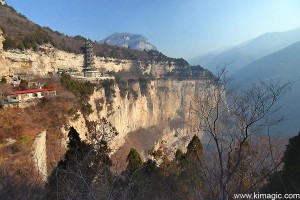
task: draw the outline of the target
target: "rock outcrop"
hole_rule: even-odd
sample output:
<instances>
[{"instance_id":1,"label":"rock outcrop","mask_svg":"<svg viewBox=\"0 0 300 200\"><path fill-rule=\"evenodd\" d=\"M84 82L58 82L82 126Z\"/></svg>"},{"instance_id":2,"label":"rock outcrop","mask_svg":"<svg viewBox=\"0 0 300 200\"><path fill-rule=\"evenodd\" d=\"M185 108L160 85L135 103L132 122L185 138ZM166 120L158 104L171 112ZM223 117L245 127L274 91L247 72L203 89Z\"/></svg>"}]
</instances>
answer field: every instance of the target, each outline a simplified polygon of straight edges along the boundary
<instances>
[{"instance_id":1,"label":"rock outcrop","mask_svg":"<svg viewBox=\"0 0 300 200\"><path fill-rule=\"evenodd\" d=\"M3 36L3 32L0 28L0 52L4 51L3 50L3 43L5 40L5 38Z\"/></svg>"},{"instance_id":2,"label":"rock outcrop","mask_svg":"<svg viewBox=\"0 0 300 200\"><path fill-rule=\"evenodd\" d=\"M46 131L42 131L34 140L33 147L33 159L38 172L42 180L45 181L47 180L47 162L46 137Z\"/></svg>"},{"instance_id":3,"label":"rock outcrop","mask_svg":"<svg viewBox=\"0 0 300 200\"><path fill-rule=\"evenodd\" d=\"M59 50L55 48L50 45L44 45L40 47L39 51L25 50L26 51L14 50L4 51L2 55L6 63L6 67L4 66L0 66L0 74L8 73L8 65L10 70L10 71L16 74L21 73L30 74L45 75L51 72L57 72L59 68L73 68L82 71L84 63L84 59L83 54L68 53L64 51ZM156 61L143 62L135 60L124 60L112 58L96 57L95 60L95 67L104 72L108 71L112 71L117 72L122 70L124 71L128 71L139 68L145 73L152 74L157 77L158 77L167 72L173 70L177 65L173 62L154 62Z\"/></svg>"},{"instance_id":4,"label":"rock outcrop","mask_svg":"<svg viewBox=\"0 0 300 200\"><path fill-rule=\"evenodd\" d=\"M106 118L116 129L119 134L114 139L110 144L114 154L128 144L140 146L141 153L146 159L148 150L154 147L163 147L169 150L171 156L177 148L184 150L193 135L196 134L201 137L202 133L197 126L199 125L193 110L197 105L196 97L208 95L216 87L207 80L186 80L164 79L157 79L146 83L138 82L131 82L126 85L119 85L113 81L109 88L98 88L90 98L89 103L93 112L85 118L79 111L75 120L71 118L62 131L67 139L68 127L74 127L80 134L81 139L86 140L88 132L86 125L86 120L89 121L99 122L102 118ZM66 145L65 139L63 144Z\"/></svg>"},{"instance_id":5,"label":"rock outcrop","mask_svg":"<svg viewBox=\"0 0 300 200\"><path fill-rule=\"evenodd\" d=\"M7 75L9 74L9 70L7 66L8 66L9 63L7 59L5 59L3 48L3 43L5 40L5 38L3 36L3 32L0 28L0 76Z\"/></svg>"},{"instance_id":6,"label":"rock outcrop","mask_svg":"<svg viewBox=\"0 0 300 200\"><path fill-rule=\"evenodd\" d=\"M0 5L4 6L5 4L6 6L6 2L4 0L0 0Z\"/></svg>"},{"instance_id":7,"label":"rock outcrop","mask_svg":"<svg viewBox=\"0 0 300 200\"><path fill-rule=\"evenodd\" d=\"M186 145L187 138L191 137L195 134L194 129L196 125L195 118L191 109L195 107L196 99L196 95L206 94L213 90L214 86L207 80L192 80L156 79L145 84L138 82L132 83L128 83L127 89L124 94L124 88L120 89L119 85L115 84L109 89L100 89L93 94L90 99L90 103L94 112L89 116L89 120L93 121L99 118L107 118L117 130L119 134L112 144L112 148L116 150L123 146L130 133L145 129L156 127L156 135L144 134L144 141L146 144L148 139L153 142L152 147L157 143L164 142L164 146L171 149L180 148L184 148ZM110 95L107 92L115 93Z\"/></svg>"}]
</instances>

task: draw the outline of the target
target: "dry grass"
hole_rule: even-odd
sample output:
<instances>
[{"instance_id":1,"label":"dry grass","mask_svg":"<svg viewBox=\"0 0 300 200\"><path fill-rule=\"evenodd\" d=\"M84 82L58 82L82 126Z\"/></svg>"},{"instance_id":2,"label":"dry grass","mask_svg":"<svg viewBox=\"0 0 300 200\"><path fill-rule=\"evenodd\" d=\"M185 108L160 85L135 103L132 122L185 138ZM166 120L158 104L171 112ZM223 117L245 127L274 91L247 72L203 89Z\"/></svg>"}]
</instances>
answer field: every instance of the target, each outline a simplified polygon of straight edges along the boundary
<instances>
[{"instance_id":1,"label":"dry grass","mask_svg":"<svg viewBox=\"0 0 300 200\"><path fill-rule=\"evenodd\" d=\"M1 109L0 112L0 168L8 168L13 166L14 170L21 173L15 178L19 179L21 177L28 179L27 175L23 169L26 168L33 170L34 169L32 160L31 147L34 139L42 130L47 130L47 144L48 170L51 171L53 166L55 165L64 153L64 149L61 144L61 140L63 137L61 129L66 123L71 114L68 112L72 109L77 109L78 107L77 99L71 94L60 89L57 96L53 97L47 97L43 99L35 106L28 107L24 109L19 108ZM17 141L8 145L7 144L8 139ZM6 174L8 180L14 174ZM30 181L35 182L36 180L27 179ZM36 179L38 177L34 176L32 178ZM60 88L58 84L56 88Z\"/></svg>"},{"instance_id":2,"label":"dry grass","mask_svg":"<svg viewBox=\"0 0 300 200\"><path fill-rule=\"evenodd\" d=\"M25 135L29 136L33 138L43 130L48 130L51 132L60 132L59 128L67 121L68 111L72 108L76 107L77 104L75 100L64 96L64 94L61 94L62 96L44 98L37 106L34 106L23 109L19 108L4 109L0 110L0 143L9 138L16 139L21 135ZM58 137L58 134L54 135Z\"/></svg>"}]
</instances>

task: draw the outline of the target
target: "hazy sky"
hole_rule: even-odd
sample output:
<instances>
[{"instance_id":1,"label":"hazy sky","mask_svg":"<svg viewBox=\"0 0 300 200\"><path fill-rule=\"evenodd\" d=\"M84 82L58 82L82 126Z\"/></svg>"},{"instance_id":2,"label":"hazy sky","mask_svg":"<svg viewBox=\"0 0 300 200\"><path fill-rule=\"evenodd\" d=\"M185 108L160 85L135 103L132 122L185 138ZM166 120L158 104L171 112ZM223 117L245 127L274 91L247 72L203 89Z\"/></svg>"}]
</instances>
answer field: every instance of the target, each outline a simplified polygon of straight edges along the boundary
<instances>
[{"instance_id":1,"label":"hazy sky","mask_svg":"<svg viewBox=\"0 0 300 200\"><path fill-rule=\"evenodd\" d=\"M100 40L115 32L125 32L141 34L147 37L151 43L155 45L159 50L168 56L175 57L191 58L205 52L231 45L238 44L267 32L282 31L290 30L300 27L300 0L41 0L6 0L7 3L12 6L19 12L26 15L29 19L43 26L47 26L55 30L70 35L82 35L93 40Z\"/></svg>"}]
</instances>

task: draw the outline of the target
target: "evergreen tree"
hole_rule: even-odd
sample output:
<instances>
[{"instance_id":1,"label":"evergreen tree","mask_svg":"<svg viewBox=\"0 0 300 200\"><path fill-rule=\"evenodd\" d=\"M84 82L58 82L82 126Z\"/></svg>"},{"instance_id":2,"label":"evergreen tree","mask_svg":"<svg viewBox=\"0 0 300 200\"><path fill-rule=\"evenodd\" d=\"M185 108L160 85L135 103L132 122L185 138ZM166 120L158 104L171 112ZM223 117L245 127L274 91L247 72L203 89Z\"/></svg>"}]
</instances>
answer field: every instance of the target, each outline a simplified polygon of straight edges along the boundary
<instances>
[{"instance_id":1,"label":"evergreen tree","mask_svg":"<svg viewBox=\"0 0 300 200\"><path fill-rule=\"evenodd\" d=\"M77 131L72 127L69 132L68 136L69 136L68 150L65 155L65 158L59 162L57 166L49 177L47 185L48 192L46 196L47 199L91 199L92 196L105 195L108 185L109 180L111 176L109 169L111 162L107 154L103 153L103 148L101 151L97 151L91 144L87 144L81 140Z\"/></svg>"},{"instance_id":2,"label":"evergreen tree","mask_svg":"<svg viewBox=\"0 0 300 200\"><path fill-rule=\"evenodd\" d=\"M202 145L198 136L194 135L190 143L188 144L187 151L186 155L188 159L192 159L201 160L203 157L203 149Z\"/></svg>"},{"instance_id":3,"label":"evergreen tree","mask_svg":"<svg viewBox=\"0 0 300 200\"><path fill-rule=\"evenodd\" d=\"M285 151L283 159L284 165L283 169L284 175L290 178L293 178L292 183L293 181L296 185L300 185L300 133L299 131L298 135L290 139Z\"/></svg>"},{"instance_id":4,"label":"evergreen tree","mask_svg":"<svg viewBox=\"0 0 300 200\"><path fill-rule=\"evenodd\" d=\"M272 192L285 193L299 193L300 189L300 131L299 134L296 136L289 139L289 143L286 147L286 150L283 157L283 161L284 165L281 171L280 171L273 173L269 179L269 184L263 190L263 192L274 193Z\"/></svg>"},{"instance_id":5,"label":"evergreen tree","mask_svg":"<svg viewBox=\"0 0 300 200\"><path fill-rule=\"evenodd\" d=\"M184 154L182 151L183 150L177 149L175 155L175 156L176 161L180 161L182 158L183 160Z\"/></svg>"},{"instance_id":6,"label":"evergreen tree","mask_svg":"<svg viewBox=\"0 0 300 200\"><path fill-rule=\"evenodd\" d=\"M127 157L128 166L127 167L128 171L132 173L133 172L139 169L143 166L143 162L139 154L136 150L137 149L132 148L131 149Z\"/></svg>"},{"instance_id":7,"label":"evergreen tree","mask_svg":"<svg viewBox=\"0 0 300 200\"><path fill-rule=\"evenodd\" d=\"M176 153L176 159L178 159L179 157L178 164L180 169L180 173L176 184L181 193L185 195L188 199L195 199L199 198L195 192L201 193L201 192L204 187L202 174L203 176L201 165L202 167L203 152L203 148L200 140L198 136L194 135L192 139L188 145L186 155L182 156L180 151Z\"/></svg>"}]
</instances>

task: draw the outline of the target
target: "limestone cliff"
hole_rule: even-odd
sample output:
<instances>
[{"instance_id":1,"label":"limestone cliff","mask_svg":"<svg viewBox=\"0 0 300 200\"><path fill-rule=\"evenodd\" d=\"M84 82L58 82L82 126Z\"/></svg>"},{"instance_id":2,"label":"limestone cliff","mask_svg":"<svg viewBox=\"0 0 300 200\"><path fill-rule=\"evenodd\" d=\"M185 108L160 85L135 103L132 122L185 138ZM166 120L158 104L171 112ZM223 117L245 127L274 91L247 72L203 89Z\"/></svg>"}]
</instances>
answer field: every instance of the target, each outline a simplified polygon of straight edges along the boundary
<instances>
[{"instance_id":1,"label":"limestone cliff","mask_svg":"<svg viewBox=\"0 0 300 200\"><path fill-rule=\"evenodd\" d=\"M1 65L0 66L0 74L5 75L9 73L22 74L22 73L29 74L45 75L50 72L57 72L58 68L74 68L79 70L83 70L84 60L83 54L78 54L70 53L63 51L57 49L50 45L41 45L38 51L26 50L22 51L18 50L10 50L2 52L2 63L6 63ZM122 70L124 71L128 71L136 69L141 69L144 73L151 74L157 77L161 76L161 75L173 70L176 66L176 63L167 61L157 62L159 61L154 61L144 62L136 60L128 60L111 58L103 57L95 57L95 67L103 71L104 72L108 71L112 71L117 72Z\"/></svg>"},{"instance_id":2,"label":"limestone cliff","mask_svg":"<svg viewBox=\"0 0 300 200\"><path fill-rule=\"evenodd\" d=\"M123 146L126 140L135 140L134 134L144 130L145 134L139 134L144 138L138 142L140 146L143 146L142 150L146 152L150 148L161 144L170 149L181 148L185 147L189 137L193 135L194 125L192 120L193 118L190 108L195 104L196 94L208 94L215 86L211 84L209 79L201 78L176 79L171 77L167 78L166 74L172 72L180 66L172 60L168 61L154 61L122 60L113 58L95 57L95 66L104 71L132 71L138 69L143 73L149 74L156 78L149 81L148 79L144 80L113 83L107 87L98 88L90 98L89 102L92 107L93 113L86 117L88 121L98 121L102 118L107 118L120 134L115 139L111 144L113 149L116 150ZM57 49L49 45L41 45L37 51L28 50L24 51L14 50L4 51L0 48L0 74L5 75L12 73L18 74L19 73L44 75L50 72L55 72L61 67L65 67L76 68L81 70L84 63L84 58L82 54L77 54L65 52ZM66 135L69 126L73 126L81 135L81 139L86 139L86 135L88 131L85 120L82 114L78 113L79 117L75 120L71 118L62 131ZM183 62L181 68L175 73L186 73L185 68L187 63ZM147 133L146 129L151 129L155 130L155 134ZM0 37L0 44L4 37Z\"/></svg>"},{"instance_id":3,"label":"limestone cliff","mask_svg":"<svg viewBox=\"0 0 300 200\"><path fill-rule=\"evenodd\" d=\"M85 141L87 138L88 130L86 126L86 120L98 122L100 119L105 118L115 127L119 134L111 143L111 147L114 153L130 148L131 145L140 150L144 157L146 157L147 151L154 147L158 148L163 147L167 149L172 153L176 148L185 149L192 136L196 134L201 137L202 133L197 126L200 125L194 120L196 119L192 108L195 108L196 99L199 95L206 96L216 87L207 80L204 79L198 80L157 79L145 82L129 82L121 84L112 81L110 86L96 89L90 98L89 103L91 105L93 112L85 118L79 111L76 119L70 118L69 121L62 129L66 139L69 127L72 126L80 133L80 137ZM129 152L122 152L126 154ZM64 139L63 143L66 144Z\"/></svg>"},{"instance_id":4,"label":"limestone cliff","mask_svg":"<svg viewBox=\"0 0 300 200\"><path fill-rule=\"evenodd\" d=\"M128 83L127 88L123 85L113 84L110 89L106 88L97 89L90 99L90 103L94 112L89 116L89 120L92 121L104 117L115 126L119 134L112 144L113 149L118 149L124 145L126 139L133 136L131 133L141 130L155 128L156 133L143 133L144 141L139 141L145 145L139 144L145 147L142 151L146 151L155 146L155 144L163 142L165 147L172 149L178 148L183 148L187 145L188 138L195 134L194 130L196 125L193 120L195 119L191 110L196 102L196 95L209 93L215 86L211 84L209 80L185 80L163 79L156 79L145 84L138 82ZM201 137L201 132L197 132ZM108 95L109 92L114 94Z\"/></svg>"}]
</instances>

